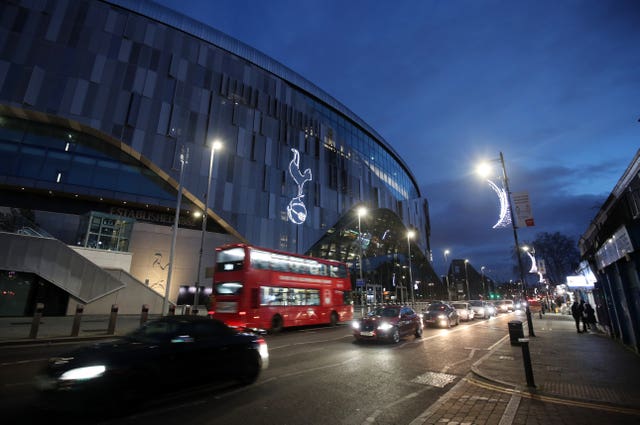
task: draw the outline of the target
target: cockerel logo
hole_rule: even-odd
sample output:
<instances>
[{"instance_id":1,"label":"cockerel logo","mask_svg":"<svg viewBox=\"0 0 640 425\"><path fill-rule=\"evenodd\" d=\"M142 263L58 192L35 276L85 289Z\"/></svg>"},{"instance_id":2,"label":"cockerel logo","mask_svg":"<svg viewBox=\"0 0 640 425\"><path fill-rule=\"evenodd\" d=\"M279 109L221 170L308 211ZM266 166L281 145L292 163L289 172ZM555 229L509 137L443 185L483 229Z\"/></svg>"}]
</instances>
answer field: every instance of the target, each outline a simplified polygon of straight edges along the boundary
<instances>
[{"instance_id":1,"label":"cockerel logo","mask_svg":"<svg viewBox=\"0 0 640 425\"><path fill-rule=\"evenodd\" d=\"M303 201L304 196L303 191L305 183L312 180L312 173L310 168L305 169L303 173L300 170L300 155L297 149L292 148L293 158L289 164L289 172L293 179L297 185L297 196L291 199L287 207L287 213L289 220L296 224L301 224L306 220L307 214L306 206Z\"/></svg>"}]
</instances>

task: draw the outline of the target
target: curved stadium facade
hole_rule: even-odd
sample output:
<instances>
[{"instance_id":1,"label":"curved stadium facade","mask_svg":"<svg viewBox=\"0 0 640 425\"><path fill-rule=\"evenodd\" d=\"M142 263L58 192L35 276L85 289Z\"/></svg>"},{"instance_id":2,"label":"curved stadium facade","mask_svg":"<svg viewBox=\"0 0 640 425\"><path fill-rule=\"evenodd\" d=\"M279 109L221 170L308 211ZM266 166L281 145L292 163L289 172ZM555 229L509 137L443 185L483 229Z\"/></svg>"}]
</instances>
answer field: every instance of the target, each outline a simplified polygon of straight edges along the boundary
<instances>
[{"instance_id":1,"label":"curved stadium facade","mask_svg":"<svg viewBox=\"0 0 640 425\"><path fill-rule=\"evenodd\" d=\"M0 13L0 202L2 223L0 265L3 296L0 300L0 315L32 314L36 301L45 303L45 314L69 314L78 302L97 312L114 303L133 313L144 302L158 313L165 293L178 188L183 187L169 300L186 305L199 280L206 298L215 247L225 243L242 241L265 247L341 260L350 264L353 280L362 273L371 301L382 301L384 291L402 296L408 287L407 266L411 264L417 299L436 296L440 284L428 261L430 229L427 205L408 166L380 135L346 107L299 75L252 48L208 26L154 3L130 0L66 2L1 2ZM216 139L224 145L211 156L211 143ZM359 222L356 209L362 205L369 211ZM202 232L202 211L207 207L206 232ZM407 239L407 229L415 230L417 238ZM362 250L362 271L357 261Z\"/></svg>"}]
</instances>

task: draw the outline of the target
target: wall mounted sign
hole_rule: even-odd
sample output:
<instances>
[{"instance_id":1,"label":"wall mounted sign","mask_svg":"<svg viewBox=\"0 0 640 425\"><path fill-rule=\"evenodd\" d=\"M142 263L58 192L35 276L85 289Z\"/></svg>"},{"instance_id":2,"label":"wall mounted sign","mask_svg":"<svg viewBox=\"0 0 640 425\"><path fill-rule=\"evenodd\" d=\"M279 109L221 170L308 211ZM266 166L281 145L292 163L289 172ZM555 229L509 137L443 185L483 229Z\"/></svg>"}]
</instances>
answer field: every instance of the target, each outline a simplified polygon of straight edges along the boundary
<instances>
[{"instance_id":1,"label":"wall mounted sign","mask_svg":"<svg viewBox=\"0 0 640 425\"><path fill-rule=\"evenodd\" d=\"M306 220L307 214L307 210L303 200L304 196L303 191L305 183L312 180L312 173L310 168L305 169L303 173L300 170L300 155L297 149L292 148L293 158L289 165L289 172L297 186L297 196L291 199L287 207L287 213L289 220L296 224L301 224Z\"/></svg>"}]
</instances>

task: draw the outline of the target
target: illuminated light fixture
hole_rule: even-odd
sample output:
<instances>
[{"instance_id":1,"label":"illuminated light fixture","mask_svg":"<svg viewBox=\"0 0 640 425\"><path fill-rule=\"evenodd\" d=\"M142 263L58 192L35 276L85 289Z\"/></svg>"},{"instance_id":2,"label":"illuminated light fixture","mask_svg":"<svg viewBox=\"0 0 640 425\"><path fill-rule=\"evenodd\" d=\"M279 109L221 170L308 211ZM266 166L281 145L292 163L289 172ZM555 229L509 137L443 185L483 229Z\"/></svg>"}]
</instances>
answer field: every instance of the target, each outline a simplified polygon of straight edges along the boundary
<instances>
[{"instance_id":1,"label":"illuminated light fixture","mask_svg":"<svg viewBox=\"0 0 640 425\"><path fill-rule=\"evenodd\" d=\"M497 222L493 225L493 229L506 227L511 224L511 217L508 196L505 189L499 187L494 183L491 180L487 179L487 181L498 197L499 198L500 206L499 218Z\"/></svg>"},{"instance_id":2,"label":"illuminated light fixture","mask_svg":"<svg viewBox=\"0 0 640 425\"><path fill-rule=\"evenodd\" d=\"M305 183L312 180L312 173L310 168L305 169L303 173L300 170L300 152L292 147L293 157L289 165L289 172L297 186L297 196L291 199L287 207L287 217L295 224L303 224L307 217L307 210L303 201L304 195L303 191Z\"/></svg>"},{"instance_id":3,"label":"illuminated light fixture","mask_svg":"<svg viewBox=\"0 0 640 425\"><path fill-rule=\"evenodd\" d=\"M60 183L62 176L62 172L57 172L56 181L56 183Z\"/></svg>"},{"instance_id":4,"label":"illuminated light fixture","mask_svg":"<svg viewBox=\"0 0 640 425\"><path fill-rule=\"evenodd\" d=\"M198 217L202 216L202 213L199 211L195 211L193 214L193 216L196 218L200 218Z\"/></svg>"},{"instance_id":5,"label":"illuminated light fixture","mask_svg":"<svg viewBox=\"0 0 640 425\"><path fill-rule=\"evenodd\" d=\"M536 261L535 254L535 250L531 249L527 246L523 246L522 248L526 253L529 257L531 261L531 267L529 271L529 273L538 273L537 263Z\"/></svg>"},{"instance_id":6,"label":"illuminated light fixture","mask_svg":"<svg viewBox=\"0 0 640 425\"><path fill-rule=\"evenodd\" d=\"M69 151L70 145L70 144L68 141L65 146L65 151Z\"/></svg>"}]
</instances>

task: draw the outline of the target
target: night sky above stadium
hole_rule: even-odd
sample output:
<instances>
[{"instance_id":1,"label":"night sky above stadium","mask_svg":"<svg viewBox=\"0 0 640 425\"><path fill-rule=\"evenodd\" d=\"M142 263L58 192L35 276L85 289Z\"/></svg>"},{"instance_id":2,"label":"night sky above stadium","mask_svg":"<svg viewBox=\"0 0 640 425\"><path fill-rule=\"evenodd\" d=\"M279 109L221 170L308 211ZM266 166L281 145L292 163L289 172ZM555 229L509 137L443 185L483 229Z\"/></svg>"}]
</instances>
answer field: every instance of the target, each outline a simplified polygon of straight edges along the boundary
<instances>
[{"instance_id":1,"label":"night sky above stadium","mask_svg":"<svg viewBox=\"0 0 640 425\"><path fill-rule=\"evenodd\" d=\"M532 241L538 232L559 232L578 241L640 147L640 2L629 0L540 1L428 0L403 1L325 0L162 0L157 2L209 25L257 49L295 71L337 99L381 134L407 162L430 206L431 242L435 272L445 273L444 250L451 250L450 258L469 259L471 265L499 281L517 277L512 272L513 233L510 229L491 229L498 219L499 201L485 180L474 174L475 165L483 159L496 159L503 152L512 192L529 192L535 226L518 230L521 242Z\"/></svg>"}]
</instances>

